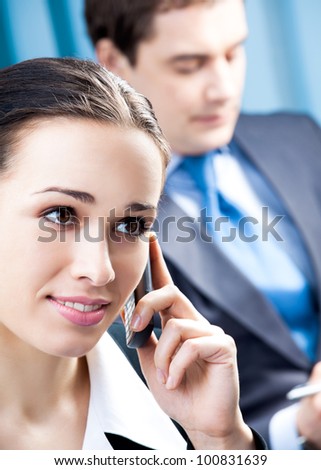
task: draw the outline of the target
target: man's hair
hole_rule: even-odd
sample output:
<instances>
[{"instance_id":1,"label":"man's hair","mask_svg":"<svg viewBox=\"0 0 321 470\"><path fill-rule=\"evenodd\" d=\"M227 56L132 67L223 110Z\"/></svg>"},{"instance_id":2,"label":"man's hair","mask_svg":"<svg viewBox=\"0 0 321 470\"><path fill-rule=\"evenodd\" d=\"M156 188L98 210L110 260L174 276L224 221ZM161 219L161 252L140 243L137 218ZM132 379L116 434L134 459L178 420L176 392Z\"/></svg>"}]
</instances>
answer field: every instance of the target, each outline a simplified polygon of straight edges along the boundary
<instances>
[{"instance_id":1,"label":"man's hair","mask_svg":"<svg viewBox=\"0 0 321 470\"><path fill-rule=\"evenodd\" d=\"M168 11L172 9L184 8L197 3L212 3L216 0L85 0L85 16L87 24L88 33L94 45L102 38L109 38L119 50L126 55L132 65L135 65L137 48L140 42L153 36L153 24L154 16L158 13Z\"/></svg>"},{"instance_id":2,"label":"man's hair","mask_svg":"<svg viewBox=\"0 0 321 470\"><path fill-rule=\"evenodd\" d=\"M0 70L0 172L3 172L10 167L13 148L19 141L22 132L36 125L39 121L62 117L88 119L121 127L138 129L150 136L160 151L165 167L169 158L169 148L156 119L150 103L144 96L138 93L124 81L93 61L67 58L62 59L46 58L39 58L25 61Z\"/></svg>"}]
</instances>

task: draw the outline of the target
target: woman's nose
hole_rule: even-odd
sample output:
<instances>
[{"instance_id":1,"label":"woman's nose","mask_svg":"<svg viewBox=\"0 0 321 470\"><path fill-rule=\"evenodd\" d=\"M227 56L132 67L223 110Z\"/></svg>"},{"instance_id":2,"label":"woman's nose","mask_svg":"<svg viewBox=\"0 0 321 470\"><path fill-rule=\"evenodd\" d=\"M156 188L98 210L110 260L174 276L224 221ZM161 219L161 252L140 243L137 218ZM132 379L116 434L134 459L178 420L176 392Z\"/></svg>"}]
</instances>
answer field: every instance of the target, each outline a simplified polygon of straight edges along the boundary
<instances>
[{"instance_id":1,"label":"woman's nose","mask_svg":"<svg viewBox=\"0 0 321 470\"><path fill-rule=\"evenodd\" d=\"M74 247L74 254L71 271L73 277L77 279L86 278L91 281L91 283L97 286L103 286L111 282L115 279L115 274L109 254L108 243L104 228L102 228L102 224L91 224L90 230L80 230L78 240L75 240Z\"/></svg>"}]
</instances>

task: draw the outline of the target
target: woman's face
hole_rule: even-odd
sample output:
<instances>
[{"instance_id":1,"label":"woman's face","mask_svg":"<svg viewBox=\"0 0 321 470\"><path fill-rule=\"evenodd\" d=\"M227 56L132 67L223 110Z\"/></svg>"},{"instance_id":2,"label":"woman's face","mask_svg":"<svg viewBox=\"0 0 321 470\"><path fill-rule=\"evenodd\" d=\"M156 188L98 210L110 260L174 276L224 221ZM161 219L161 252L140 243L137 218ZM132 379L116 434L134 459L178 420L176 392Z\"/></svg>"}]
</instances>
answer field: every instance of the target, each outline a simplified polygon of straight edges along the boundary
<instances>
[{"instance_id":1,"label":"woman's face","mask_svg":"<svg viewBox=\"0 0 321 470\"><path fill-rule=\"evenodd\" d=\"M8 342L24 342L40 350L56 356L81 356L91 349L116 317L125 301L138 282L145 266L149 248L146 237L138 237L152 224L161 190L162 160L159 151L151 138L139 130L119 128L86 120L54 119L39 123L34 130L25 133L14 153L14 166L10 174L0 178L0 216L2 221L0 235L0 289L2 301L0 311L0 338Z\"/></svg>"}]
</instances>

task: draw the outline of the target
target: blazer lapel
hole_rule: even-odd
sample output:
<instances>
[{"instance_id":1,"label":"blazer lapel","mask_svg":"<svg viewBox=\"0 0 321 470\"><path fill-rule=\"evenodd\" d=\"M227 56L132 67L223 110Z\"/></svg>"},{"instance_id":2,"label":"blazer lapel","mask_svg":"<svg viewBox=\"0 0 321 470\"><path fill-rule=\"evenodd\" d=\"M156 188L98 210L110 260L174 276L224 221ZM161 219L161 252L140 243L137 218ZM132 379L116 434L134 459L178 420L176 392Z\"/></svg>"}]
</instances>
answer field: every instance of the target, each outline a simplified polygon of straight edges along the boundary
<instances>
[{"instance_id":1,"label":"blazer lapel","mask_svg":"<svg viewBox=\"0 0 321 470\"><path fill-rule=\"evenodd\" d=\"M321 206L313 190L313 184L320 184L318 166L315 171L316 181L311 181L311 167L306 174L302 160L310 153L316 158L320 158L321 152L321 144L317 150L315 147L317 140L315 135L308 134L306 137L304 132L295 133L292 126L284 131L284 125L280 126L283 131L282 135L276 135L272 146L266 146L266 124L263 120L263 125L257 125L257 119L245 116L240 118L235 135L235 141L266 177L271 185L279 195L300 233L308 254L311 258L315 276L318 304L321 305L321 252L320 245L321 223ZM321 339L320 337L319 352L319 358L321 355ZM295 155L292 153L295 147ZM291 145L287 144L291 141Z\"/></svg>"},{"instance_id":2,"label":"blazer lapel","mask_svg":"<svg viewBox=\"0 0 321 470\"><path fill-rule=\"evenodd\" d=\"M190 224L195 239L191 241L182 241L187 232L179 234L177 228L178 219L187 221L187 215L169 197L164 196L160 206L158 221L161 235L160 241L164 255L175 265L176 265L197 289L237 320L241 324L283 355L296 364L307 365L307 358L296 345L284 324L275 310L265 298L215 245L202 240L202 235L196 222ZM175 223L169 223L167 217L175 217Z\"/></svg>"},{"instance_id":3,"label":"blazer lapel","mask_svg":"<svg viewBox=\"0 0 321 470\"><path fill-rule=\"evenodd\" d=\"M110 433L105 432L105 435L113 449L116 450L152 450L151 448L147 447L144 446L136 442L122 436L116 434Z\"/></svg>"},{"instance_id":4,"label":"blazer lapel","mask_svg":"<svg viewBox=\"0 0 321 470\"><path fill-rule=\"evenodd\" d=\"M293 141L290 147L285 136L274 142L273 147L266 148L266 135L264 125L258 126L247 123L245 118L239 120L235 135L235 140L248 157L260 170L280 197L300 232L308 252L311 256L318 286L318 294L321 299L321 261L320 238L321 216L321 207L311 188L312 181L305 175L302 160L309 150L309 140L305 141L301 138L297 140L301 147L296 146L296 155L293 155ZM293 131L288 137L293 139ZM253 123L257 122L254 118ZM321 154L321 145L319 150Z\"/></svg>"}]
</instances>

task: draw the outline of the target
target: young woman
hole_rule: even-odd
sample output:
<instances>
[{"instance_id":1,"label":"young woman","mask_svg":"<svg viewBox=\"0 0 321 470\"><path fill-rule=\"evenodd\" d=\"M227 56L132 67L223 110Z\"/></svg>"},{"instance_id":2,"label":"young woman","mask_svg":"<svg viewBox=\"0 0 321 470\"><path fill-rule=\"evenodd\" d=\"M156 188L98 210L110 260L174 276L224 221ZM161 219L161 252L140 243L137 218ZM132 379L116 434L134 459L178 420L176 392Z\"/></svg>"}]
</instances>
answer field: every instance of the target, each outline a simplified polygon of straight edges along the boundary
<instances>
[{"instance_id":1,"label":"young woman","mask_svg":"<svg viewBox=\"0 0 321 470\"><path fill-rule=\"evenodd\" d=\"M5 449L101 449L122 448L185 449L186 443L169 417L179 423L187 433L190 447L201 449L252 449L259 442L243 421L238 405L238 382L234 342L221 330L210 325L172 284L156 240L148 234L155 217L168 157L168 149L148 102L125 83L93 62L68 59L34 59L0 70L0 213L2 224L0 234L0 288L2 301L0 311L0 448ZM148 324L154 312L160 312L163 328L159 342L153 335L139 351L139 358L149 388L141 381L116 344L106 331L118 316L126 300L141 278L150 252L155 290L138 302L132 326L138 332Z\"/></svg>"}]
</instances>

